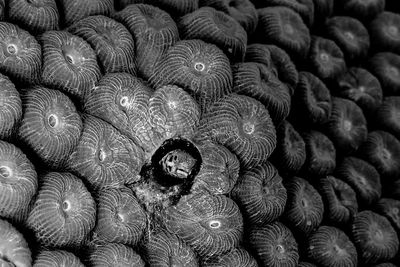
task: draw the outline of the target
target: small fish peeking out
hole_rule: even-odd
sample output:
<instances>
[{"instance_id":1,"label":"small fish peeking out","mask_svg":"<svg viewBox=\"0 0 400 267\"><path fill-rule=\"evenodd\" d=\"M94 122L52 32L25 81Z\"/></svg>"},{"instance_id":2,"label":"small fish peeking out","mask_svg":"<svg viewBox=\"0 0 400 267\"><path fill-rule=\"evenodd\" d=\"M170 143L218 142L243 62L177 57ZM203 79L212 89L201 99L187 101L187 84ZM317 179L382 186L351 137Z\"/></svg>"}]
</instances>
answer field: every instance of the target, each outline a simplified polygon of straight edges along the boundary
<instances>
[{"instance_id":1,"label":"small fish peeking out","mask_svg":"<svg viewBox=\"0 0 400 267\"><path fill-rule=\"evenodd\" d=\"M169 207L176 205L183 196L191 193L191 188L194 182L195 177L199 173L202 163L202 159L201 154L195 144L184 138L172 138L166 140L154 153L149 162L142 167L141 174L142 179L130 186L139 202L149 214L151 222L150 228L155 229L160 222L164 210Z\"/></svg>"},{"instance_id":2,"label":"small fish peeking out","mask_svg":"<svg viewBox=\"0 0 400 267\"><path fill-rule=\"evenodd\" d=\"M161 165L164 172L165 173L174 177L178 179L185 179L189 176L192 169L196 163L196 160L188 153L183 150L178 149L168 152L159 163Z\"/></svg>"},{"instance_id":3,"label":"small fish peeking out","mask_svg":"<svg viewBox=\"0 0 400 267\"><path fill-rule=\"evenodd\" d=\"M154 178L159 185L166 187L180 185L182 186L182 190L188 192L192 186L194 178L200 170L201 162L201 155L197 148L189 141L185 139L174 138L166 140L154 154L151 160L151 164L154 169Z\"/></svg>"}]
</instances>

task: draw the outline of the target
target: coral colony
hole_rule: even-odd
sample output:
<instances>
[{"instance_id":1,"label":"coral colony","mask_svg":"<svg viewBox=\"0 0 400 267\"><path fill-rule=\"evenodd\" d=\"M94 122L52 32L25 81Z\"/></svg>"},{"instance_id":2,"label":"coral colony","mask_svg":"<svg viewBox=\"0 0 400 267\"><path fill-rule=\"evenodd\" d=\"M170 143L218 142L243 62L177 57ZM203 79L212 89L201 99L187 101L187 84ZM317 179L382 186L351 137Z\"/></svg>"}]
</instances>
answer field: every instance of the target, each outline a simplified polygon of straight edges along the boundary
<instances>
[{"instance_id":1,"label":"coral colony","mask_svg":"<svg viewBox=\"0 0 400 267\"><path fill-rule=\"evenodd\" d=\"M0 0L0 267L227 267L400 267L399 239L400 235L400 1L395 0Z\"/></svg>"}]
</instances>

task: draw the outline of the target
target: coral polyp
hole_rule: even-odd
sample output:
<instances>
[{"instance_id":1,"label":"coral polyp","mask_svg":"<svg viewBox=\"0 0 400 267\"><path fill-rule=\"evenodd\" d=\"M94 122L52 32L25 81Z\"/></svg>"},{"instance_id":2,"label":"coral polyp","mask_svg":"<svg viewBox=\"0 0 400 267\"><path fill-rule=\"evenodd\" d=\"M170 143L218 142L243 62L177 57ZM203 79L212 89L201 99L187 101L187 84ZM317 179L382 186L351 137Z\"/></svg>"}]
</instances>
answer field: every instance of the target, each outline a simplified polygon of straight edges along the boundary
<instances>
[{"instance_id":1,"label":"coral polyp","mask_svg":"<svg viewBox=\"0 0 400 267\"><path fill-rule=\"evenodd\" d=\"M393 266L400 262L399 244L400 216L400 9L396 0L0 0L0 266L31 267L125 267L129 266L148 267L330 267Z\"/></svg>"}]
</instances>

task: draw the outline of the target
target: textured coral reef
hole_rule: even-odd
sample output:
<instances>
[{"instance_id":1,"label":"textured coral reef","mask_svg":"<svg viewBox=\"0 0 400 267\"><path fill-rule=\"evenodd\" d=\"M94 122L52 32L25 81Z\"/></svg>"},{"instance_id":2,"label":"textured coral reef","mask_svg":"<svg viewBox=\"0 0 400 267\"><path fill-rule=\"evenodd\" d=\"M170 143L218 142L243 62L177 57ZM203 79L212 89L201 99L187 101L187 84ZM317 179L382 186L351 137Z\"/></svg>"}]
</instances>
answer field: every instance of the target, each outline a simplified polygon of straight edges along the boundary
<instances>
[{"instance_id":1,"label":"textured coral reef","mask_svg":"<svg viewBox=\"0 0 400 267\"><path fill-rule=\"evenodd\" d=\"M297 267L400 267L400 10L398 0L0 0L0 267Z\"/></svg>"}]
</instances>

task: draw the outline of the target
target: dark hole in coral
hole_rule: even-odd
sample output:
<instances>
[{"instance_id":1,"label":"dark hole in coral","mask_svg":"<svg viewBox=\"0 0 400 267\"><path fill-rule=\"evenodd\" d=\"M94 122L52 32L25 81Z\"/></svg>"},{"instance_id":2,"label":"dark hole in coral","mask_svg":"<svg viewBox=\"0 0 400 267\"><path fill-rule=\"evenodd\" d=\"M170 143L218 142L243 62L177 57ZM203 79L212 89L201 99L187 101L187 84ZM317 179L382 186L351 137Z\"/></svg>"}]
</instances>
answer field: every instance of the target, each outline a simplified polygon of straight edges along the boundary
<instances>
[{"instance_id":1,"label":"dark hole in coral","mask_svg":"<svg viewBox=\"0 0 400 267\"><path fill-rule=\"evenodd\" d=\"M70 205L69 201L63 201L62 203L62 207L63 211L68 211L70 209Z\"/></svg>"},{"instance_id":2,"label":"dark hole in coral","mask_svg":"<svg viewBox=\"0 0 400 267\"><path fill-rule=\"evenodd\" d=\"M68 55L66 55L66 58L65 56L67 62L70 64L73 64L74 62L72 56Z\"/></svg>"},{"instance_id":3,"label":"dark hole in coral","mask_svg":"<svg viewBox=\"0 0 400 267\"><path fill-rule=\"evenodd\" d=\"M49 115L48 119L48 123L51 128L53 128L57 126L58 124L58 119L56 115L52 114L50 115Z\"/></svg>"},{"instance_id":4,"label":"dark hole in coral","mask_svg":"<svg viewBox=\"0 0 400 267\"><path fill-rule=\"evenodd\" d=\"M105 153L104 149L100 148L98 152L98 159L100 162L104 162L107 156L106 155L106 151Z\"/></svg>"},{"instance_id":5,"label":"dark hole in coral","mask_svg":"<svg viewBox=\"0 0 400 267\"><path fill-rule=\"evenodd\" d=\"M200 153L196 147L188 140L179 138L167 139L154 154L151 160L151 164L154 169L154 178L159 185L167 187L178 185L180 185L182 194L187 194L190 190L194 180L200 169L202 161Z\"/></svg>"}]
</instances>

